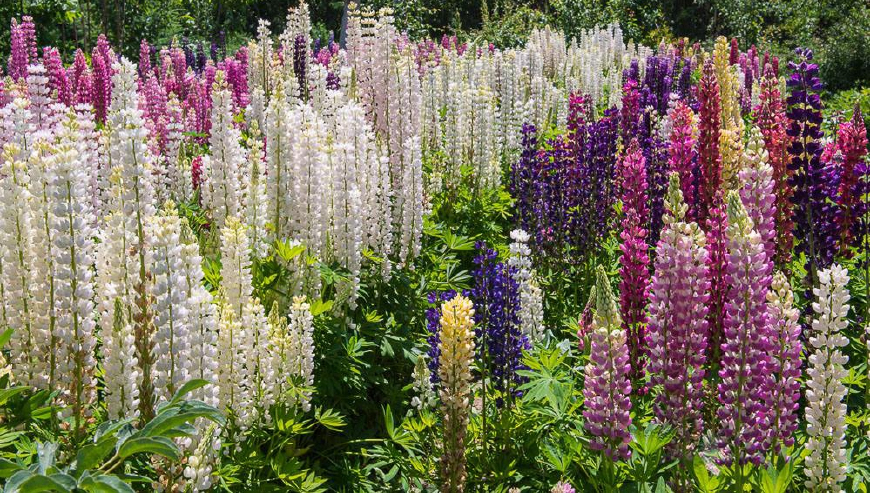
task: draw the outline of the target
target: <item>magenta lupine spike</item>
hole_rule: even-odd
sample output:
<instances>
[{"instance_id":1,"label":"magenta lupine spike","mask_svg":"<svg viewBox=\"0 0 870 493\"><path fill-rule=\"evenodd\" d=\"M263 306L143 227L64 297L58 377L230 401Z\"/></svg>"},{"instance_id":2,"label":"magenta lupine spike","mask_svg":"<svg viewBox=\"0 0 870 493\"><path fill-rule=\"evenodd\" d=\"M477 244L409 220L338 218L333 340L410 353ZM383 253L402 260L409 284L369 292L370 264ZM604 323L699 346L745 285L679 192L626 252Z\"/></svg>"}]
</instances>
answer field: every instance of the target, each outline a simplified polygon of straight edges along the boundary
<instances>
[{"instance_id":1,"label":"magenta lupine spike","mask_svg":"<svg viewBox=\"0 0 870 493\"><path fill-rule=\"evenodd\" d=\"M142 86L139 103L140 107L143 111L143 115L146 120L146 125L149 130L152 139L151 144L152 151L157 155L161 155L166 148L166 143L168 135L168 129L167 125L169 121L167 102L167 96L164 90L155 77L151 76Z\"/></svg>"},{"instance_id":2,"label":"magenta lupine spike","mask_svg":"<svg viewBox=\"0 0 870 493\"><path fill-rule=\"evenodd\" d=\"M719 141L722 124L721 120L719 87L711 58L704 62L702 76L697 87L699 106L699 118L698 157L700 170L698 192L698 212L697 217L702 226L708 229L707 222L710 215L710 210L715 206L716 194L720 189L722 181L722 159L719 150Z\"/></svg>"},{"instance_id":3,"label":"magenta lupine spike","mask_svg":"<svg viewBox=\"0 0 870 493\"><path fill-rule=\"evenodd\" d=\"M775 272L768 295L769 334L771 347L770 360L771 390L766 408L770 411L769 432L765 449L777 455L783 446L789 447L794 444L794 433L798 427L801 368L801 327L798 322L799 312L794 306L794 296L786 276L780 272Z\"/></svg>"},{"instance_id":4,"label":"magenta lupine spike","mask_svg":"<svg viewBox=\"0 0 870 493\"><path fill-rule=\"evenodd\" d=\"M69 106L73 103L71 84L69 80L67 72L63 65L59 52L56 48L46 47L43 50L43 60L49 81L49 86L56 96L57 100Z\"/></svg>"},{"instance_id":5,"label":"magenta lupine spike","mask_svg":"<svg viewBox=\"0 0 870 493\"><path fill-rule=\"evenodd\" d=\"M638 122L640 115L640 108L639 103L640 97L637 81L630 79L623 85L622 106L620 113L620 128L622 140L624 145L637 135L638 129Z\"/></svg>"},{"instance_id":6,"label":"magenta lupine spike","mask_svg":"<svg viewBox=\"0 0 870 493\"><path fill-rule=\"evenodd\" d=\"M776 214L773 170L768 161L768 155L762 135L757 127L751 127L749 141L743 156L744 163L739 172L740 194L743 203L754 225L762 240L768 259L774 259L776 248L776 235L775 218Z\"/></svg>"},{"instance_id":7,"label":"magenta lupine spike","mask_svg":"<svg viewBox=\"0 0 870 493\"><path fill-rule=\"evenodd\" d=\"M86 104L93 105L93 79L90 70L86 70L77 78L75 90L75 104Z\"/></svg>"},{"instance_id":8,"label":"magenta lupine spike","mask_svg":"<svg viewBox=\"0 0 870 493\"><path fill-rule=\"evenodd\" d=\"M101 46L98 40L98 44L92 52L92 80L91 89L94 108L97 122L105 123L107 111L111 102L111 76L112 74L110 65L112 61L108 55L104 55L105 50ZM100 40L106 40L102 34Z\"/></svg>"},{"instance_id":9,"label":"magenta lupine spike","mask_svg":"<svg viewBox=\"0 0 870 493\"><path fill-rule=\"evenodd\" d=\"M766 405L770 400L771 385L768 377L770 344L768 315L766 301L771 280L772 262L766 255L763 243L744 207L737 192L730 191L727 200L728 221L727 236L728 253L727 280L729 288L726 303L724 327L719 374L721 381L718 386L720 407L717 413L719 420L719 440L723 463L753 464L758 465L764 461L764 449L769 426Z\"/></svg>"},{"instance_id":10,"label":"magenta lupine spike","mask_svg":"<svg viewBox=\"0 0 870 493\"><path fill-rule=\"evenodd\" d=\"M145 39L141 40L140 47L138 68L139 80L140 84L142 84L149 79L152 74L151 55L151 47Z\"/></svg>"},{"instance_id":11,"label":"magenta lupine spike","mask_svg":"<svg viewBox=\"0 0 870 493\"><path fill-rule=\"evenodd\" d=\"M234 104L237 109L242 109L246 108L250 101L248 92L247 71L247 48L242 46L236 54L234 59L226 59L225 69L227 76L227 83L231 86Z\"/></svg>"},{"instance_id":12,"label":"magenta lupine spike","mask_svg":"<svg viewBox=\"0 0 870 493\"><path fill-rule=\"evenodd\" d=\"M647 193L646 162L635 138L629 146L620 163L620 168L624 217L622 223L620 269L620 306L623 325L629 346L633 380L642 376L644 353L644 332L647 319L646 313L649 284L649 256L646 241L647 232L645 228L649 221L649 213L646 202Z\"/></svg>"},{"instance_id":13,"label":"magenta lupine spike","mask_svg":"<svg viewBox=\"0 0 870 493\"><path fill-rule=\"evenodd\" d=\"M858 168L867 156L868 141L865 123L858 102L854 108L852 119L840 125L836 145L841 156L839 173L840 181L837 197L837 202L840 207L838 218L841 230L840 251L846 253L853 239L856 235L854 229L862 213L868 212L859 209L862 202L862 186L859 182L859 175Z\"/></svg>"},{"instance_id":14,"label":"magenta lupine spike","mask_svg":"<svg viewBox=\"0 0 870 493\"><path fill-rule=\"evenodd\" d=\"M187 63L185 54L182 48L175 47L170 50L172 73L174 78L172 86L173 90L180 100L185 100L188 96L188 89L189 89L185 83L185 78L187 71Z\"/></svg>"},{"instance_id":15,"label":"magenta lupine spike","mask_svg":"<svg viewBox=\"0 0 870 493\"><path fill-rule=\"evenodd\" d=\"M677 172L680 179L680 185L684 201L688 207L687 215L690 220L696 219L696 183L697 157L695 131L696 118L691 108L682 101L677 101L671 113L672 130L670 135L669 148L669 171Z\"/></svg>"},{"instance_id":16,"label":"magenta lupine spike","mask_svg":"<svg viewBox=\"0 0 870 493\"><path fill-rule=\"evenodd\" d=\"M723 333L725 302L727 291L726 277L727 255L726 230L728 222L721 196L717 195L707 221L707 227L706 238L708 254L708 278L709 282L708 317L709 348L708 353L709 366L714 370L718 367Z\"/></svg>"},{"instance_id":17,"label":"magenta lupine spike","mask_svg":"<svg viewBox=\"0 0 870 493\"><path fill-rule=\"evenodd\" d=\"M707 351L707 306L709 285L705 234L695 222L687 222L686 215L689 207L683 202L679 175L675 172L670 175L670 184L666 199L666 213L663 218L664 228L656 248L657 253L650 297L650 312L647 338L649 355L648 371L651 387L657 390L654 409L657 422L670 425L676 436L667 449L673 458L690 458L703 430L704 365Z\"/></svg>"},{"instance_id":18,"label":"magenta lupine spike","mask_svg":"<svg viewBox=\"0 0 870 493\"><path fill-rule=\"evenodd\" d=\"M75 91L79 84L79 80L85 73L90 71L84 54L80 48L75 51L73 64L70 68L70 81L72 89Z\"/></svg>"},{"instance_id":19,"label":"magenta lupine spike","mask_svg":"<svg viewBox=\"0 0 870 493\"><path fill-rule=\"evenodd\" d=\"M9 75L16 82L27 77L27 67L31 61L35 62L37 57L35 35L35 29L33 25L32 20L29 16L23 16L20 24L14 17L11 21L10 30L10 54L7 67Z\"/></svg>"},{"instance_id":20,"label":"magenta lupine spike","mask_svg":"<svg viewBox=\"0 0 870 493\"><path fill-rule=\"evenodd\" d=\"M631 389L629 355L619 314L609 281L603 267L599 265L596 272L596 310L593 320L593 330L590 336L590 360L585 368L584 399L584 427L593 436L589 444L591 449L602 451L609 460L629 459L631 453L628 445L631 439L629 428L631 421L630 415L631 403L630 399Z\"/></svg>"}]
</instances>

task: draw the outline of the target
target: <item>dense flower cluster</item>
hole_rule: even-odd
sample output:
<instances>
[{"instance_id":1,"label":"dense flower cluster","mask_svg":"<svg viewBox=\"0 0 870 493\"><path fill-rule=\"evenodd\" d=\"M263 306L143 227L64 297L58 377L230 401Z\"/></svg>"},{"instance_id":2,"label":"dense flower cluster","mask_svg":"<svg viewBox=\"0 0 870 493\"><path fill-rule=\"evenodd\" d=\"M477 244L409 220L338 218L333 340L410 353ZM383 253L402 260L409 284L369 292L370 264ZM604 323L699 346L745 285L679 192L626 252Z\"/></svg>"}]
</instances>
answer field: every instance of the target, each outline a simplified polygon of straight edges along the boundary
<instances>
[{"instance_id":1,"label":"dense flower cluster","mask_svg":"<svg viewBox=\"0 0 870 493\"><path fill-rule=\"evenodd\" d=\"M629 398L631 391L631 382L629 378L630 365L625 333L622 329L618 308L610 284L603 267L599 266L596 273L595 312L592 325L590 361L585 370L585 386L583 391L585 427L592 436L589 447L602 451L607 458L612 460L627 459L631 453L628 445L631 439L629 431L631 402Z\"/></svg>"},{"instance_id":2,"label":"dense flower cluster","mask_svg":"<svg viewBox=\"0 0 870 493\"><path fill-rule=\"evenodd\" d=\"M517 387L525 381L516 372L525 368L521 361L523 350L530 347L529 337L523 333L518 308L521 302L520 287L515 277L515 269L498 261L496 252L482 243L477 245L479 255L473 260L477 268L473 273L475 284L469 295L474 302L474 317L478 352L477 356L495 390L502 393L498 398L497 404L502 405L506 399L519 394Z\"/></svg>"},{"instance_id":3,"label":"dense flower cluster","mask_svg":"<svg viewBox=\"0 0 870 493\"><path fill-rule=\"evenodd\" d=\"M794 205L793 213L797 251L806 255L811 285L818 286L818 271L829 266L833 261L838 238L835 206L828 201L836 198L836 180L821 160L822 151L821 104L819 93L823 87L818 77L818 66L812 62L813 54L811 50L797 50L800 62L790 62L789 66L793 72L786 83L792 91L787 99L788 109L787 115L788 125L787 135L792 139L788 149L790 156L789 168L790 172L789 183L793 190L792 201Z\"/></svg>"},{"instance_id":4,"label":"dense flower cluster","mask_svg":"<svg viewBox=\"0 0 870 493\"><path fill-rule=\"evenodd\" d=\"M671 176L667 200L667 211L664 219L665 227L658 245L650 298L650 316L647 343L649 347L649 363L650 385L660 387L656 393L656 420L674 427L676 438L670 449L676 456L687 457L704 428L702 419L704 367L707 345L707 309L709 281L707 275L707 254L704 234L696 223L687 221L688 206L682 199L680 175L675 172Z\"/></svg>"},{"instance_id":5,"label":"dense flower cluster","mask_svg":"<svg viewBox=\"0 0 870 493\"><path fill-rule=\"evenodd\" d=\"M843 382L849 372L843 367L849 360L840 349L848 344L848 339L841 333L848 325L847 315L849 311L849 294L846 288L849 280L847 271L835 263L829 268L819 272L819 287L814 289L816 300L812 306L814 314L809 344L814 350L809 359L806 414L808 439L807 448L810 453L806 460L807 488L829 491L842 491L840 485L845 479L847 459L846 455L845 430L846 405L844 401L847 390Z\"/></svg>"},{"instance_id":6,"label":"dense flower cluster","mask_svg":"<svg viewBox=\"0 0 870 493\"><path fill-rule=\"evenodd\" d=\"M441 356L438 371L441 382L440 393L444 432L443 453L441 464L442 491L454 493L464 491L466 477L465 466L465 451L466 429L468 424L470 404L471 365L475 349L473 328L475 312L471 301L463 296L457 296L443 303L441 310L439 351Z\"/></svg>"}]
</instances>

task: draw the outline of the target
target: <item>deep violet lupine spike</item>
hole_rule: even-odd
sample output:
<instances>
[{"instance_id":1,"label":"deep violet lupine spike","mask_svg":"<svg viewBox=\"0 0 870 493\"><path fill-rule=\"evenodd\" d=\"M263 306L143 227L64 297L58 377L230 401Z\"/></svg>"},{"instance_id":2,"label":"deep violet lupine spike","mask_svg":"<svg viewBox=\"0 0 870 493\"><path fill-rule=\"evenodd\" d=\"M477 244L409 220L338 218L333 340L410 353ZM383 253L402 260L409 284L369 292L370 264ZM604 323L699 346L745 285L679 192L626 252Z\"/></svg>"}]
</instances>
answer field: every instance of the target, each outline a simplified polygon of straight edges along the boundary
<instances>
[{"instance_id":1,"label":"deep violet lupine spike","mask_svg":"<svg viewBox=\"0 0 870 493\"><path fill-rule=\"evenodd\" d=\"M823 133L820 126L822 121L820 95L822 84L817 76L819 67L811 62L813 57L812 49L796 49L799 62L790 62L789 66L793 72L786 82L791 91L787 100L788 136L792 139L788 150L791 156L789 167L791 172L790 183L795 190L792 197L795 235L798 240L797 251L806 255L810 286L818 286L818 271L829 266L833 261L839 236L836 221L836 206L828 201L836 201L836 189L832 184L830 171L821 160Z\"/></svg>"},{"instance_id":2,"label":"deep violet lupine spike","mask_svg":"<svg viewBox=\"0 0 870 493\"><path fill-rule=\"evenodd\" d=\"M765 63L764 74L760 81L759 103L754 110L755 119L764 139L765 145L773 172L776 199L775 203L776 245L775 261L777 265L783 265L790 260L793 243L792 201L791 203L792 189L789 182L790 174L788 167L790 160L788 152L789 137L785 134L787 123L783 101L779 89L779 83L772 65Z\"/></svg>"},{"instance_id":3,"label":"deep violet lupine spike","mask_svg":"<svg viewBox=\"0 0 870 493\"><path fill-rule=\"evenodd\" d=\"M10 33L10 55L8 60L7 71L14 82L27 77L27 67L31 59L30 52L29 30L26 25L28 21L29 17L25 16L20 24L15 18L11 18ZM35 59L35 55L31 58Z\"/></svg>"},{"instance_id":4,"label":"deep violet lupine spike","mask_svg":"<svg viewBox=\"0 0 870 493\"><path fill-rule=\"evenodd\" d=\"M519 301L519 286L509 267L498 260L496 251L488 248L485 243L478 243L476 247L480 253L474 260L477 269L473 272L474 286L470 293L475 307L475 329L478 349L477 358L484 365L495 390L501 393L497 399L497 406L501 407L513 397L522 396L517 388L528 380L516 372L527 369L522 363L522 352L531 347L527 336L522 333L518 311Z\"/></svg>"},{"instance_id":5,"label":"deep violet lupine spike","mask_svg":"<svg viewBox=\"0 0 870 493\"><path fill-rule=\"evenodd\" d=\"M628 79L623 86L622 91L622 107L620 113L620 128L623 145L625 145L637 136L638 127L640 115L640 95L637 82L632 79Z\"/></svg>"},{"instance_id":6,"label":"deep violet lupine spike","mask_svg":"<svg viewBox=\"0 0 870 493\"><path fill-rule=\"evenodd\" d=\"M770 400L771 387L769 355L770 351L768 309L766 303L773 263L766 256L763 244L736 191L730 191L727 199L728 221L727 235L728 255L726 277L729 288L726 300L718 391L720 407L717 411L719 422L718 433L722 456L721 462L725 464L762 464L770 425L766 405Z\"/></svg>"},{"instance_id":7,"label":"deep violet lupine spike","mask_svg":"<svg viewBox=\"0 0 870 493\"><path fill-rule=\"evenodd\" d=\"M699 116L699 143L698 154L700 173L698 209L696 216L700 224L709 230L707 223L714 205L715 197L721 187L722 182L721 155L718 147L721 124L719 87L714 70L712 59L708 59L704 64L702 76L698 88L698 97L700 105Z\"/></svg>"},{"instance_id":8,"label":"deep violet lupine spike","mask_svg":"<svg viewBox=\"0 0 870 493\"><path fill-rule=\"evenodd\" d=\"M537 225L534 221L533 211L534 192L533 187L536 171L537 142L536 129L534 125L524 123L522 129L522 148L519 160L513 164L511 171L510 185L509 186L511 194L515 199L517 222L518 228L531 232L537 232Z\"/></svg>"},{"instance_id":9,"label":"deep violet lupine spike","mask_svg":"<svg viewBox=\"0 0 870 493\"><path fill-rule=\"evenodd\" d=\"M646 311L648 299L649 279L649 264L650 260L646 240L647 232L643 225L648 223L646 168L646 162L638 147L637 140L632 140L620 164L624 218L622 222L620 268L620 306L624 330L628 342L633 380L639 380L643 373L643 361L645 354L644 333L647 320Z\"/></svg>"},{"instance_id":10,"label":"deep violet lupine spike","mask_svg":"<svg viewBox=\"0 0 870 493\"><path fill-rule=\"evenodd\" d=\"M294 42L293 64L300 93L299 94L300 98L306 100L308 96L307 67L308 57L308 49L306 37L302 35L298 35Z\"/></svg>"}]
</instances>

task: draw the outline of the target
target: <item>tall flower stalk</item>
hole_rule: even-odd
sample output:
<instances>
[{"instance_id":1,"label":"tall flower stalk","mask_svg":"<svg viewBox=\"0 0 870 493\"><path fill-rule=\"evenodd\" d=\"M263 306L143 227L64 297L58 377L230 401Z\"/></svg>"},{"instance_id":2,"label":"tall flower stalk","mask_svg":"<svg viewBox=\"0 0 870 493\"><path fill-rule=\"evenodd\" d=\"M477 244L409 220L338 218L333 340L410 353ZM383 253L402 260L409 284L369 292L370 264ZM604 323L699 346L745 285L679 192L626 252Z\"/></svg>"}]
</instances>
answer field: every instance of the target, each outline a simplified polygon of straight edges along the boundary
<instances>
[{"instance_id":1,"label":"tall flower stalk","mask_svg":"<svg viewBox=\"0 0 870 493\"><path fill-rule=\"evenodd\" d=\"M675 172L671 174L666 204L665 225L658 245L650 299L650 317L648 335L650 385L656 389L655 414L657 422L671 425L677 435L669 447L670 454L684 459L689 457L703 429L703 382L705 374L704 366L707 348L707 307L709 283L705 235L696 223L686 221L688 207L682 200L680 175Z\"/></svg>"},{"instance_id":2,"label":"tall flower stalk","mask_svg":"<svg viewBox=\"0 0 870 493\"><path fill-rule=\"evenodd\" d=\"M475 348L473 326L474 311L472 301L462 296L457 296L442 304L439 335L440 362L438 372L441 383L439 392L443 417L443 455L441 461L441 471L442 491L449 493L460 493L465 491L466 472L465 465L465 443L471 392L471 365Z\"/></svg>"},{"instance_id":3,"label":"tall flower stalk","mask_svg":"<svg viewBox=\"0 0 870 493\"><path fill-rule=\"evenodd\" d=\"M727 280L729 287L726 301L719 389L720 407L717 414L720 421L719 434L724 463L742 465L749 463L760 464L763 460L762 452L767 429L765 404L769 399L769 384L766 371L769 356L767 308L765 303L773 264L767 259L762 241L736 192L732 190L728 196L728 222L727 237L728 253ZM742 489L743 482L742 467L738 467L736 482Z\"/></svg>"},{"instance_id":4,"label":"tall flower stalk","mask_svg":"<svg viewBox=\"0 0 870 493\"><path fill-rule=\"evenodd\" d=\"M621 162L620 169L622 181L623 209L625 215L622 221L620 269L620 308L623 326L627 337L632 368L632 378L636 380L642 375L645 352L644 333L647 321L647 309L650 273L646 239L649 216L646 200L647 185L645 160L638 147L637 141L633 140Z\"/></svg>"},{"instance_id":5,"label":"tall flower stalk","mask_svg":"<svg viewBox=\"0 0 870 493\"><path fill-rule=\"evenodd\" d=\"M848 345L848 339L840 332L847 328L850 296L847 287L849 279L847 271L839 265L835 264L819 272L819 286L813 290L817 300L811 305L815 314L812 323L812 332L809 338L809 344L813 349L807 373L807 406L805 412L808 437L806 447L810 454L805 459L806 488L813 491L836 492L843 491L840 485L846 478L847 457L845 420L847 411L845 400L847 390L843 382L848 375L845 365L849 359L840 349Z\"/></svg>"},{"instance_id":6,"label":"tall flower stalk","mask_svg":"<svg viewBox=\"0 0 870 493\"><path fill-rule=\"evenodd\" d=\"M631 390L629 354L624 331L621 326L620 316L611 286L603 267L599 266L596 272L596 308L592 325L590 361L585 368L584 403L585 428L592 436L590 447L594 450L602 451L606 458L611 461L630 458L631 453L628 445L631 439L629 431L631 402L630 398Z\"/></svg>"},{"instance_id":7,"label":"tall flower stalk","mask_svg":"<svg viewBox=\"0 0 870 493\"><path fill-rule=\"evenodd\" d=\"M800 394L801 362L801 327L798 322L799 312L794 306L794 295L786 277L782 272L776 272L773 276L770 290L767 296L770 327L769 335L771 347L770 358L770 375L772 387L767 407L771 412L769 420L769 433L765 449L774 454L778 454L783 447L791 447L794 443L794 433L798 426L798 414Z\"/></svg>"},{"instance_id":8,"label":"tall flower stalk","mask_svg":"<svg viewBox=\"0 0 870 493\"><path fill-rule=\"evenodd\" d=\"M791 92L787 100L788 135L792 140L788 150L791 156L789 167L791 174L789 183L794 189L792 200L794 205L793 214L795 226L795 235L798 240L797 251L806 255L810 287L817 287L819 282L818 271L831 265L835 251L836 241L835 210L828 200L834 198L835 190L821 160L823 135L820 125L822 121L820 93L822 85L818 77L818 66L812 63L813 51L808 49L799 49L795 51L801 61L788 63L793 72L787 82Z\"/></svg>"}]
</instances>

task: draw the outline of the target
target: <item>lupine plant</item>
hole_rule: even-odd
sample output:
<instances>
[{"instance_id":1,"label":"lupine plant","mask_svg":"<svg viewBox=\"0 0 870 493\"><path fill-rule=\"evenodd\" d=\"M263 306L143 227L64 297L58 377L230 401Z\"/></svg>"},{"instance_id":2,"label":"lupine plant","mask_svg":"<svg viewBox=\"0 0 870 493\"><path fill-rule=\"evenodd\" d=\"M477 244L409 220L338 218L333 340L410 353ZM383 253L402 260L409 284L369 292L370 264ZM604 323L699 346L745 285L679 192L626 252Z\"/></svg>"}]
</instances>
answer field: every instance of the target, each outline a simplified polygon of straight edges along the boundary
<instances>
[{"instance_id":1,"label":"lupine plant","mask_svg":"<svg viewBox=\"0 0 870 493\"><path fill-rule=\"evenodd\" d=\"M289 12L281 33L262 20L254 36L229 53L226 39L140 40L131 52L100 34L94 46L71 53L38 44L39 26L28 16L12 20L0 91L0 472L4 491L363 491L864 491L869 483L867 315L870 311L870 175L865 124L859 104L842 114L828 110L812 51L798 49L782 74L778 58L734 39L719 38L709 51L684 39L650 48L627 40L618 24L589 29L572 38L543 26L511 49L460 36L413 40L393 11L348 5L346 42L320 40L303 1Z\"/></svg>"}]
</instances>

